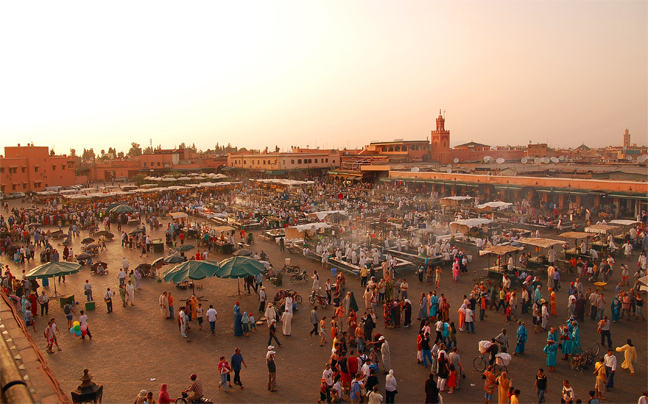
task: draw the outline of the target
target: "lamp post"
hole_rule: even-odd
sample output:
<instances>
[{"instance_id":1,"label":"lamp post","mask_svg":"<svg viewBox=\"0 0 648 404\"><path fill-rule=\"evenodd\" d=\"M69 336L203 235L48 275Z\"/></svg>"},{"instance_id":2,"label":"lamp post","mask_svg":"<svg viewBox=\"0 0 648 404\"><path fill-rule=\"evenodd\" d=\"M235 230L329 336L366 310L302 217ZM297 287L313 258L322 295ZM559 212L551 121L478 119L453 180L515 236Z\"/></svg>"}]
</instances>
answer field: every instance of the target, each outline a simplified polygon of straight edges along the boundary
<instances>
[{"instance_id":1,"label":"lamp post","mask_svg":"<svg viewBox=\"0 0 648 404\"><path fill-rule=\"evenodd\" d=\"M77 388L77 389L71 392L73 403L85 404L86 403L95 403L93 404L101 403L103 391L103 385L98 385L92 381L92 377L89 373L89 369L84 369L84 374L79 380L83 381Z\"/></svg>"}]
</instances>

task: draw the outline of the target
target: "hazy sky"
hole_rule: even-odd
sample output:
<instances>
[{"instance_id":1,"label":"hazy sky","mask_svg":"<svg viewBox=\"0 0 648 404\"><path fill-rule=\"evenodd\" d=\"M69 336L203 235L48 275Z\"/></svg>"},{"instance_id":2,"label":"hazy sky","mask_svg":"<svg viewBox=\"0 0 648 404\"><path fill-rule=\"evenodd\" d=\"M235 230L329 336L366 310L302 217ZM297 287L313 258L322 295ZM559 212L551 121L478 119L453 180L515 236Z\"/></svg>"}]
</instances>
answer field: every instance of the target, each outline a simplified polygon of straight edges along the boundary
<instances>
[{"instance_id":1,"label":"hazy sky","mask_svg":"<svg viewBox=\"0 0 648 404\"><path fill-rule=\"evenodd\" d=\"M302 146L359 148L373 140L425 139L434 127L439 110L444 108L452 145L472 140L493 145L547 142L554 147L621 145L623 130L630 129L633 143L647 144L648 100L648 2L644 1L335 1L207 1L22 2L7 1L0 3L0 146L31 142L52 147L59 153L86 148L128 150L131 142L172 147L184 141L205 150L218 143L250 148Z\"/></svg>"}]
</instances>

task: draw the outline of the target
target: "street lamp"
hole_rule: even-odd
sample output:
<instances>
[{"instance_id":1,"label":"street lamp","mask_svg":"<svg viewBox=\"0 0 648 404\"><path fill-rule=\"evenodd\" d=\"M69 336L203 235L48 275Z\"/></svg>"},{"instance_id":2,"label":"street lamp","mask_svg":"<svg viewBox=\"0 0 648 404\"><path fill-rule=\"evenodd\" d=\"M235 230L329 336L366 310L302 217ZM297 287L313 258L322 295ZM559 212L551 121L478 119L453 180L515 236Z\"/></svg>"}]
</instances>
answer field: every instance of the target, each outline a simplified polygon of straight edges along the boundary
<instances>
[{"instance_id":1,"label":"street lamp","mask_svg":"<svg viewBox=\"0 0 648 404\"><path fill-rule=\"evenodd\" d=\"M78 403L82 404L89 403L100 404L102 399L103 391L103 385L98 385L92 381L92 377L89 373L89 369L84 369L84 374L79 380L83 381L77 388L77 389L71 392L73 403Z\"/></svg>"}]
</instances>

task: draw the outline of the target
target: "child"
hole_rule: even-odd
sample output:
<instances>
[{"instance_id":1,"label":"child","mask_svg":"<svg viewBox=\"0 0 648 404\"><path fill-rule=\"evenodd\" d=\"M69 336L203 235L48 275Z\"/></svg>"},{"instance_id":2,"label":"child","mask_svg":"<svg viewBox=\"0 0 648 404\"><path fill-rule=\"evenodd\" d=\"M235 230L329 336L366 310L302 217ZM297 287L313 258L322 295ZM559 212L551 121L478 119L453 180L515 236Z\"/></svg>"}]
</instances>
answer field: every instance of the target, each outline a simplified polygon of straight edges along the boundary
<instances>
[{"instance_id":1,"label":"child","mask_svg":"<svg viewBox=\"0 0 648 404\"><path fill-rule=\"evenodd\" d=\"M335 382L333 386L334 394L335 395L331 398L337 403L341 403L342 395L342 387L340 382L341 376L338 374L335 379Z\"/></svg>"},{"instance_id":2,"label":"child","mask_svg":"<svg viewBox=\"0 0 648 404\"><path fill-rule=\"evenodd\" d=\"M196 315L199 326L199 330L202 330L203 316L203 310L202 303L199 303L196 309Z\"/></svg>"},{"instance_id":3,"label":"child","mask_svg":"<svg viewBox=\"0 0 648 404\"><path fill-rule=\"evenodd\" d=\"M327 388L326 379L321 379L320 390L320 398L317 402L319 403L317 404L325 403L327 399Z\"/></svg>"},{"instance_id":4,"label":"child","mask_svg":"<svg viewBox=\"0 0 648 404\"><path fill-rule=\"evenodd\" d=\"M256 331L256 322L254 317L252 313L250 313L249 316L249 325L251 332L252 330Z\"/></svg>"},{"instance_id":5,"label":"child","mask_svg":"<svg viewBox=\"0 0 648 404\"><path fill-rule=\"evenodd\" d=\"M450 370L450 376L449 374L447 385L449 389L447 394L452 394L453 392L456 388L457 384L456 373L455 368L453 364L450 364L449 368Z\"/></svg>"}]
</instances>

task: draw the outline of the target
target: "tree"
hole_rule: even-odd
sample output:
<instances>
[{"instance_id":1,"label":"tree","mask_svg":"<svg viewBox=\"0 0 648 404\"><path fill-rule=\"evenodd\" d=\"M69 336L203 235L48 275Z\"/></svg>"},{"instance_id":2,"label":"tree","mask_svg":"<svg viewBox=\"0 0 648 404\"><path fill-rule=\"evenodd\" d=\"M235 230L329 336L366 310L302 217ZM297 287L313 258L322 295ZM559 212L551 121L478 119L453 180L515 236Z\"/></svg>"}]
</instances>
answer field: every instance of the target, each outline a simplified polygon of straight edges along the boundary
<instances>
[{"instance_id":1,"label":"tree","mask_svg":"<svg viewBox=\"0 0 648 404\"><path fill-rule=\"evenodd\" d=\"M153 154L153 148L151 146L147 146L143 151L143 154Z\"/></svg>"},{"instance_id":2,"label":"tree","mask_svg":"<svg viewBox=\"0 0 648 404\"><path fill-rule=\"evenodd\" d=\"M143 174L138 174L130 178L130 181L134 182L137 186L140 186L145 183L144 182L145 175Z\"/></svg>"},{"instance_id":3,"label":"tree","mask_svg":"<svg viewBox=\"0 0 648 404\"><path fill-rule=\"evenodd\" d=\"M76 155L76 150L72 148L70 150L70 155L71 157L75 157Z\"/></svg>"},{"instance_id":4,"label":"tree","mask_svg":"<svg viewBox=\"0 0 648 404\"><path fill-rule=\"evenodd\" d=\"M50 156L55 156L55 152L53 148L50 150Z\"/></svg>"},{"instance_id":5,"label":"tree","mask_svg":"<svg viewBox=\"0 0 648 404\"><path fill-rule=\"evenodd\" d=\"M136 156L140 156L142 153L142 149L138 143L132 142L131 145L131 147L128 153L128 156L132 157Z\"/></svg>"},{"instance_id":6,"label":"tree","mask_svg":"<svg viewBox=\"0 0 648 404\"><path fill-rule=\"evenodd\" d=\"M102 156L106 154L104 149L102 149L100 153L101 155Z\"/></svg>"},{"instance_id":7,"label":"tree","mask_svg":"<svg viewBox=\"0 0 648 404\"><path fill-rule=\"evenodd\" d=\"M121 159L122 159L126 156L125 155L123 151L119 151L121 152L118 152L117 157Z\"/></svg>"},{"instance_id":8,"label":"tree","mask_svg":"<svg viewBox=\"0 0 648 404\"><path fill-rule=\"evenodd\" d=\"M94 159L95 157L95 152L94 154L93 148L87 149L86 151L85 147L82 156L83 159L86 160Z\"/></svg>"}]
</instances>

